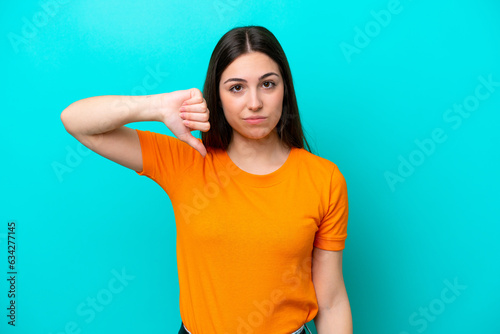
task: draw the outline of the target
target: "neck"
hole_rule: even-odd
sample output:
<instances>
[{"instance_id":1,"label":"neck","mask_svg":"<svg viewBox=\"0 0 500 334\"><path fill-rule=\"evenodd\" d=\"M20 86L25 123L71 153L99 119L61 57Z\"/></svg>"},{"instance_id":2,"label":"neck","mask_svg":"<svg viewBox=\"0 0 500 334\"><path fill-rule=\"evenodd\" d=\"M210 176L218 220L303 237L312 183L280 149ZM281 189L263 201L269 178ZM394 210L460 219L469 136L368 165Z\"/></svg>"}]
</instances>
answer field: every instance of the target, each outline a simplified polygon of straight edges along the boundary
<instances>
[{"instance_id":1,"label":"neck","mask_svg":"<svg viewBox=\"0 0 500 334\"><path fill-rule=\"evenodd\" d=\"M287 157L291 147L287 147L278 137L276 129L274 129L268 136L258 139L253 139L242 136L234 130L232 138L227 150L228 155L235 161L250 162L257 164L267 164L271 165L283 160L283 157Z\"/></svg>"}]
</instances>

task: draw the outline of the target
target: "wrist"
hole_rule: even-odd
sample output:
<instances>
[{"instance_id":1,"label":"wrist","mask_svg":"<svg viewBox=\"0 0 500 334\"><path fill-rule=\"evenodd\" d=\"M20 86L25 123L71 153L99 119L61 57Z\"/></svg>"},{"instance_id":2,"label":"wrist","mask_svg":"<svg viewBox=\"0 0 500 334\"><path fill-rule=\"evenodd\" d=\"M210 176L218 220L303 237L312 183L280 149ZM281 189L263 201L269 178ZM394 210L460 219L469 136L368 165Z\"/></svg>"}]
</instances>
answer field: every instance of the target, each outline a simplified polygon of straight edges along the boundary
<instances>
[{"instance_id":1,"label":"wrist","mask_svg":"<svg viewBox=\"0 0 500 334\"><path fill-rule=\"evenodd\" d=\"M159 94L148 95L146 98L146 107L149 111L153 121L164 122L166 117L167 108L166 107L169 103L167 102L169 93L161 93Z\"/></svg>"}]
</instances>

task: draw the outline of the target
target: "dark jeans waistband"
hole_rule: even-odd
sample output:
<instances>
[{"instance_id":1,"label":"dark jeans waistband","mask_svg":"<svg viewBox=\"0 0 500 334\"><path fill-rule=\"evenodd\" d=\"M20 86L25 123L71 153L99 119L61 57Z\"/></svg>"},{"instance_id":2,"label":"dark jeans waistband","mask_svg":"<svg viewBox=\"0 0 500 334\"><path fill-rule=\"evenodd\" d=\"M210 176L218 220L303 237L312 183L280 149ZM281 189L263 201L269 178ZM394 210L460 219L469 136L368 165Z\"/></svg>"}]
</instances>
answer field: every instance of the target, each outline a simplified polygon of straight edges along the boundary
<instances>
[{"instance_id":1,"label":"dark jeans waistband","mask_svg":"<svg viewBox=\"0 0 500 334\"><path fill-rule=\"evenodd\" d=\"M184 325L181 321L181 325L178 334L195 334L193 333L188 332L184 326ZM312 332L308 329L308 328L306 324L305 324L301 331L297 333L300 334L307 334ZM308 332L306 332L306 328L307 330Z\"/></svg>"}]
</instances>

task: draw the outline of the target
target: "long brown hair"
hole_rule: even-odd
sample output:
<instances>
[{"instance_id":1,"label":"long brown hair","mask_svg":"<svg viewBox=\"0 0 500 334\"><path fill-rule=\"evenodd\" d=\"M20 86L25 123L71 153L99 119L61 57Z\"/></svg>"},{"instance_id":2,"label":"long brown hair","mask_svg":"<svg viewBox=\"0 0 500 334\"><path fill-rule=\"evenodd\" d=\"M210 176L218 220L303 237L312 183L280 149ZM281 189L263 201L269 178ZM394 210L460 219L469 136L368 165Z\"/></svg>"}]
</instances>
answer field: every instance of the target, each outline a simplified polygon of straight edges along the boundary
<instances>
[{"instance_id":1,"label":"long brown hair","mask_svg":"<svg viewBox=\"0 0 500 334\"><path fill-rule=\"evenodd\" d=\"M281 117L276 126L278 135L282 142L290 147L304 148L311 152L303 132L290 69L286 56L280 44L274 35L267 29L261 26L245 26L234 28L223 35L215 47L210 60L204 85L203 93L209 110L209 120L211 127L209 131L201 133L202 141L206 148L219 148L227 151L232 135L232 128L227 121L223 111L219 93L219 84L223 71L238 57L249 52L262 52L275 61L280 69L284 84L284 91L282 113Z\"/></svg>"}]
</instances>

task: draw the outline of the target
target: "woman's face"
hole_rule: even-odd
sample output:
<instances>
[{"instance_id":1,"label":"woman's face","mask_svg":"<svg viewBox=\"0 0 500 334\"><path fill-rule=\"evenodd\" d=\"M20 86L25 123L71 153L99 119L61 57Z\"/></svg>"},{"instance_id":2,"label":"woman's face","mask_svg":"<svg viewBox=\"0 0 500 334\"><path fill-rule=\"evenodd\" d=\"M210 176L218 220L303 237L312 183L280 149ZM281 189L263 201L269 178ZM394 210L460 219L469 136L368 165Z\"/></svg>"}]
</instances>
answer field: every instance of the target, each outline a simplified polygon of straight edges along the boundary
<instances>
[{"instance_id":1,"label":"woman's face","mask_svg":"<svg viewBox=\"0 0 500 334\"><path fill-rule=\"evenodd\" d=\"M252 52L239 56L222 73L219 85L220 98L226 119L233 129L233 138L237 135L252 139L260 139L269 136L275 128L281 116L284 92L284 85L278 65L266 54L259 52Z\"/></svg>"}]
</instances>

